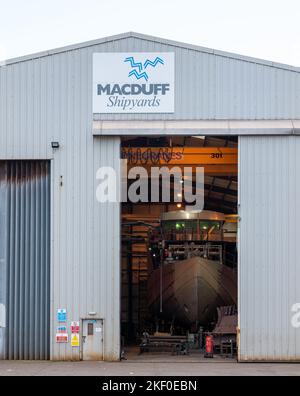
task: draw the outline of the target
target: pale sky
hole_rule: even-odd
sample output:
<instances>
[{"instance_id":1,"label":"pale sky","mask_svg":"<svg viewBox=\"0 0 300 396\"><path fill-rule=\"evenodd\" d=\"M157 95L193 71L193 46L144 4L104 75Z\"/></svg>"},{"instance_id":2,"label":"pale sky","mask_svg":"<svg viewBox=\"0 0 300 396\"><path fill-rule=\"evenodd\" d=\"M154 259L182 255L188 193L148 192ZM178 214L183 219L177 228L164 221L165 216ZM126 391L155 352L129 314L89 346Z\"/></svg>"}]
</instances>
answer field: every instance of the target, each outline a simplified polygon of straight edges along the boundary
<instances>
[{"instance_id":1,"label":"pale sky","mask_svg":"<svg viewBox=\"0 0 300 396\"><path fill-rule=\"evenodd\" d=\"M217 49L293 65L300 66L300 0L154 0L150 1L136 0L0 0L0 60L1 60L121 33L132 31Z\"/></svg>"}]
</instances>

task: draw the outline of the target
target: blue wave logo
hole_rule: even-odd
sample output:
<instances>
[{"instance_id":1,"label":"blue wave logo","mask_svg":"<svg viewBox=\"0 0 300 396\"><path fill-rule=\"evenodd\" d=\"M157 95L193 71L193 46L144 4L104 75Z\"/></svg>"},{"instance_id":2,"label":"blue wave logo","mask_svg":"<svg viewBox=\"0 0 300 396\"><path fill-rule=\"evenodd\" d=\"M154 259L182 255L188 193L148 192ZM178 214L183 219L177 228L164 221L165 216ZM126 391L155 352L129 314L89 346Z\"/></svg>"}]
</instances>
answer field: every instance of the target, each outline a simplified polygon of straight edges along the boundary
<instances>
[{"instance_id":1,"label":"blue wave logo","mask_svg":"<svg viewBox=\"0 0 300 396\"><path fill-rule=\"evenodd\" d=\"M152 61L152 60L147 59L144 63L139 62L135 62L134 57L127 57L124 62L129 62L133 70L129 73L129 77L135 76L134 77L138 80L143 79L147 82L149 80L149 76L147 72L146 73L146 69L150 66L154 68L159 64L164 66L164 61L160 57L156 57L156 59Z\"/></svg>"}]
</instances>

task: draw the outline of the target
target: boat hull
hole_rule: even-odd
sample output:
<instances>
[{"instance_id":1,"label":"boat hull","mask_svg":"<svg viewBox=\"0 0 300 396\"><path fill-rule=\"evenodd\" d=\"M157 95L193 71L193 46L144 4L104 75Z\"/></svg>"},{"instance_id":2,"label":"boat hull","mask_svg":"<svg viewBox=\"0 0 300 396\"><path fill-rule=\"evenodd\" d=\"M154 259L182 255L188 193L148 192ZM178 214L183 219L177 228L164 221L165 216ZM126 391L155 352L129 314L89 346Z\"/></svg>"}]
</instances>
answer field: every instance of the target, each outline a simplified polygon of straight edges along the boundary
<instances>
[{"instance_id":1,"label":"boat hull","mask_svg":"<svg viewBox=\"0 0 300 396\"><path fill-rule=\"evenodd\" d=\"M165 264L162 269L157 269L153 271L148 280L148 303L150 311L156 316L168 320L172 320L183 325L190 326L194 324L205 326L211 321L216 311L217 307L237 304L237 277L235 271L215 261L208 260L198 257L192 259ZM162 294L160 283L162 277ZM160 312L161 304L162 299L162 312Z\"/></svg>"}]
</instances>

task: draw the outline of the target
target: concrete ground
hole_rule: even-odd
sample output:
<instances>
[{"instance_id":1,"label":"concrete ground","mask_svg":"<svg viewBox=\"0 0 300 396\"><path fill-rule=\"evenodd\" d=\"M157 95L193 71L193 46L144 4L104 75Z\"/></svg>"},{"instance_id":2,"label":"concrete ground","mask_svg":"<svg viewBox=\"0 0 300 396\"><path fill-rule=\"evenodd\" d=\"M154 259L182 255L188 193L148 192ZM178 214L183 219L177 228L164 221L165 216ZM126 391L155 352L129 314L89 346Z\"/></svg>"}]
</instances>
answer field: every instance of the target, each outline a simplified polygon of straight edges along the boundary
<instances>
[{"instance_id":1,"label":"concrete ground","mask_svg":"<svg viewBox=\"0 0 300 396\"><path fill-rule=\"evenodd\" d=\"M139 356L134 354L128 354L125 361L113 363L103 362L40 362L0 361L0 376L123 376L132 377L141 375L146 376L232 376L300 376L300 364L273 364L261 363L255 364L237 363L230 359L222 359L217 357L213 359L204 359L201 355L193 354L189 356L174 356L152 353Z\"/></svg>"}]
</instances>

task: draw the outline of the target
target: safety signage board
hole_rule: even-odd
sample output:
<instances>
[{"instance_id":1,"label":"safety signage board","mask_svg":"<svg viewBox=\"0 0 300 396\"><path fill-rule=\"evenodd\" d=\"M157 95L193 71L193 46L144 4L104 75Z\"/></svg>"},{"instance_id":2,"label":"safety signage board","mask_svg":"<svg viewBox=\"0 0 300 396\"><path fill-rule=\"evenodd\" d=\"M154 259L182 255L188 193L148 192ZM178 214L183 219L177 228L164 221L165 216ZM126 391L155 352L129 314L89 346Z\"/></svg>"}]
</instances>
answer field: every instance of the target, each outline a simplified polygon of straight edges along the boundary
<instances>
[{"instance_id":1,"label":"safety signage board","mask_svg":"<svg viewBox=\"0 0 300 396\"><path fill-rule=\"evenodd\" d=\"M57 321L60 323L65 323L67 320L67 310L65 309L58 309L57 312Z\"/></svg>"},{"instance_id":2,"label":"safety signage board","mask_svg":"<svg viewBox=\"0 0 300 396\"><path fill-rule=\"evenodd\" d=\"M57 329L57 334L66 334L67 332L67 327L65 326L59 326Z\"/></svg>"},{"instance_id":3,"label":"safety signage board","mask_svg":"<svg viewBox=\"0 0 300 396\"><path fill-rule=\"evenodd\" d=\"M74 334L79 334L80 330L80 326L79 322L71 322L71 333Z\"/></svg>"},{"instance_id":4,"label":"safety signage board","mask_svg":"<svg viewBox=\"0 0 300 396\"><path fill-rule=\"evenodd\" d=\"M57 333L56 336L56 343L67 343L69 342L69 338L67 333Z\"/></svg>"},{"instance_id":5,"label":"safety signage board","mask_svg":"<svg viewBox=\"0 0 300 396\"><path fill-rule=\"evenodd\" d=\"M80 346L79 335L77 334L72 334L71 339L71 346L74 347L78 347Z\"/></svg>"}]
</instances>

